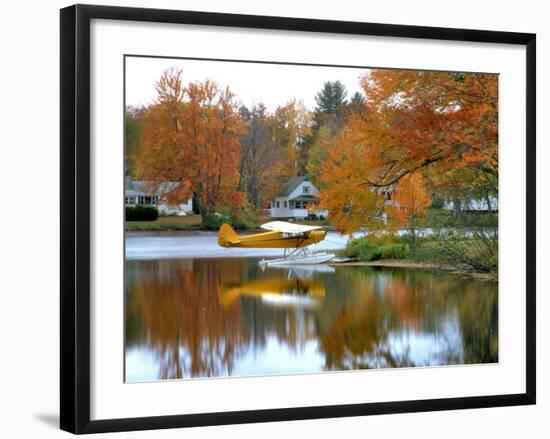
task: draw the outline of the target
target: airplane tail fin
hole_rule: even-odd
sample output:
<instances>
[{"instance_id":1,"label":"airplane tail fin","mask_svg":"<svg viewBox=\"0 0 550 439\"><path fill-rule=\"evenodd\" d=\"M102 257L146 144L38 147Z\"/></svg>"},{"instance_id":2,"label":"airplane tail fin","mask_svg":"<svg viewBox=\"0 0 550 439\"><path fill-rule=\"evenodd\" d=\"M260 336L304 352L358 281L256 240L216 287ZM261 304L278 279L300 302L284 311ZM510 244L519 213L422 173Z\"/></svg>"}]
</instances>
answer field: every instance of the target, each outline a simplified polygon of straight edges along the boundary
<instances>
[{"instance_id":1,"label":"airplane tail fin","mask_svg":"<svg viewBox=\"0 0 550 439\"><path fill-rule=\"evenodd\" d=\"M234 244L238 243L240 239L238 235L234 230L229 224L224 223L221 227L218 234L218 244L223 247L230 247Z\"/></svg>"}]
</instances>

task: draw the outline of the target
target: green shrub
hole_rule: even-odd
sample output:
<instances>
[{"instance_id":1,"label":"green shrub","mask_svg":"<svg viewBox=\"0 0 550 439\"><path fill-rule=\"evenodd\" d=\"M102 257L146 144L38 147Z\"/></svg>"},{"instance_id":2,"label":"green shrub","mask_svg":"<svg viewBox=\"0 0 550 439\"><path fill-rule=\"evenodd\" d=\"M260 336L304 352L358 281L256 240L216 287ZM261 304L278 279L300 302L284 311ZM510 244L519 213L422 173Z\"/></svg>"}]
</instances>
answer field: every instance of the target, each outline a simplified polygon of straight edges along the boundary
<instances>
[{"instance_id":1,"label":"green shrub","mask_svg":"<svg viewBox=\"0 0 550 439\"><path fill-rule=\"evenodd\" d=\"M248 206L246 206L241 209L237 215L232 217L231 221L235 229L247 229L256 228L258 225L258 221L256 213L253 209Z\"/></svg>"},{"instance_id":2,"label":"green shrub","mask_svg":"<svg viewBox=\"0 0 550 439\"><path fill-rule=\"evenodd\" d=\"M406 244L401 244L395 243L397 244L390 244L379 247L381 255L381 259L404 259L409 257L409 250Z\"/></svg>"},{"instance_id":3,"label":"green shrub","mask_svg":"<svg viewBox=\"0 0 550 439\"><path fill-rule=\"evenodd\" d=\"M126 206L125 211L125 217L126 221L154 221L158 219L159 214L158 210L154 207L150 206L145 206L138 205L134 206Z\"/></svg>"},{"instance_id":4,"label":"green shrub","mask_svg":"<svg viewBox=\"0 0 550 439\"><path fill-rule=\"evenodd\" d=\"M346 248L342 251L342 255L349 258L357 258L360 250L362 246L368 244L367 237L362 237L364 238L357 238L349 241L347 244Z\"/></svg>"},{"instance_id":5,"label":"green shrub","mask_svg":"<svg viewBox=\"0 0 550 439\"><path fill-rule=\"evenodd\" d=\"M208 214L204 216L203 221L203 227L207 230L219 230L222 224L227 223L232 225L232 221L231 217L223 214L217 213L211 213L213 214Z\"/></svg>"},{"instance_id":6,"label":"green shrub","mask_svg":"<svg viewBox=\"0 0 550 439\"><path fill-rule=\"evenodd\" d=\"M381 259L402 259L407 258L411 255L407 244L399 242L397 243L389 242L389 238L386 237L382 238L378 236L368 236L351 240L341 254L346 257L355 258L365 261L371 261Z\"/></svg>"},{"instance_id":7,"label":"green shrub","mask_svg":"<svg viewBox=\"0 0 550 439\"><path fill-rule=\"evenodd\" d=\"M358 254L358 259L364 261L373 261L381 259L382 255L382 254L379 248L368 246L370 245L365 245L360 248Z\"/></svg>"}]
</instances>

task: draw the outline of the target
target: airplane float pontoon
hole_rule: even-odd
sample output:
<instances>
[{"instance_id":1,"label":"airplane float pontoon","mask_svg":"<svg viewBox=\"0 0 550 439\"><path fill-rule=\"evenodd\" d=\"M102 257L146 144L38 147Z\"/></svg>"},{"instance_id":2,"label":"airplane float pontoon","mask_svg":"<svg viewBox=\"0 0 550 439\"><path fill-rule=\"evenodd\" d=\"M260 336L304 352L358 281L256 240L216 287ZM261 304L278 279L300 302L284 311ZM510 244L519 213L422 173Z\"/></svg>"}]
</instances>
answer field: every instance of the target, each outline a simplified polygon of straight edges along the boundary
<instances>
[{"instance_id":1,"label":"airplane float pontoon","mask_svg":"<svg viewBox=\"0 0 550 439\"><path fill-rule=\"evenodd\" d=\"M230 225L224 223L221 227L218 236L218 244L223 247L229 248L234 247L239 248L280 248L285 250L282 258L270 260L262 260L259 265L301 265L318 264L327 262L334 258L334 254L323 252L313 253L306 247L324 240L328 232L319 226L312 226L300 225L282 221L272 221L259 226L263 229L267 230L267 232L243 236L239 236Z\"/></svg>"}]
</instances>

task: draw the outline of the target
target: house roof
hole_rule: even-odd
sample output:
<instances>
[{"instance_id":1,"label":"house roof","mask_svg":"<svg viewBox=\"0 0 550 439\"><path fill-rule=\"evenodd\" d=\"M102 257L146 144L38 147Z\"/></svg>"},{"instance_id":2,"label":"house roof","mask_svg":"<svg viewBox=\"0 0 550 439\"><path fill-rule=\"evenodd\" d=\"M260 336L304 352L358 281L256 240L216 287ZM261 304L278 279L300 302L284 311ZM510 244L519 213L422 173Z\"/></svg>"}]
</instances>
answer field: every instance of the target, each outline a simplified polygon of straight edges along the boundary
<instances>
[{"instance_id":1,"label":"house roof","mask_svg":"<svg viewBox=\"0 0 550 439\"><path fill-rule=\"evenodd\" d=\"M287 196L303 182L307 180L307 177L303 176L297 176L290 178L287 183L283 186L278 196Z\"/></svg>"},{"instance_id":2,"label":"house roof","mask_svg":"<svg viewBox=\"0 0 550 439\"><path fill-rule=\"evenodd\" d=\"M158 195L158 190L156 191L152 190L151 183L146 181L134 181L127 177L125 179L125 191L126 195Z\"/></svg>"},{"instance_id":3,"label":"house roof","mask_svg":"<svg viewBox=\"0 0 550 439\"><path fill-rule=\"evenodd\" d=\"M129 177L125 177L125 194L130 196L141 195L151 196L154 195L161 195L161 193L164 193L173 189L178 183L174 182L163 182L159 184L156 190L153 190L156 183L148 181L132 181Z\"/></svg>"}]
</instances>

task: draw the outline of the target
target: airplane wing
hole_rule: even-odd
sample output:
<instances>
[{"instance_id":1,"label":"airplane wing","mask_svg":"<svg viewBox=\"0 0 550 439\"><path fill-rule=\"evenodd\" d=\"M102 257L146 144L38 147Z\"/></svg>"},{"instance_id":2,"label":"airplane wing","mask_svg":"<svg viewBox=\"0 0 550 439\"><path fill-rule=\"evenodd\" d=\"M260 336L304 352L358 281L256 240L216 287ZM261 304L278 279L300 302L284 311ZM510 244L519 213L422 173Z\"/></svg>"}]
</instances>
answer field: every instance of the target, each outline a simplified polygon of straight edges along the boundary
<instances>
[{"instance_id":1,"label":"airplane wing","mask_svg":"<svg viewBox=\"0 0 550 439\"><path fill-rule=\"evenodd\" d=\"M299 234L306 233L310 231L315 230L322 229L322 226L311 226L295 224L287 222L281 221L272 221L259 226L263 229L273 231L277 231L285 233L294 234Z\"/></svg>"}]
</instances>

